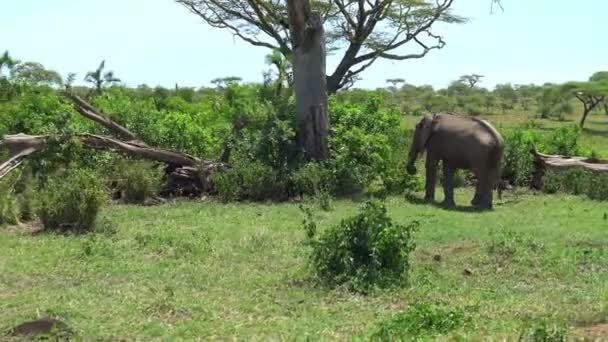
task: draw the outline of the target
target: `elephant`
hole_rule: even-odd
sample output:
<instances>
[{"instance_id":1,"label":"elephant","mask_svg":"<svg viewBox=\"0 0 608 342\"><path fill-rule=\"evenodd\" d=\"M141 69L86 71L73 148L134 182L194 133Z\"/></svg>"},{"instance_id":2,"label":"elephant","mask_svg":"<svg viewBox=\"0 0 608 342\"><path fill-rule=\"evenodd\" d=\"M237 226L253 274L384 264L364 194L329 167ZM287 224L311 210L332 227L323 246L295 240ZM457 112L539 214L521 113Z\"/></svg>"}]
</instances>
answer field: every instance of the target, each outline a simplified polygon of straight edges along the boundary
<instances>
[{"instance_id":1,"label":"elephant","mask_svg":"<svg viewBox=\"0 0 608 342\"><path fill-rule=\"evenodd\" d=\"M444 205L448 207L455 206L453 189L454 185L453 181L455 169L467 169L472 171L477 179L475 194L471 204L478 209L492 209L493 189L497 186L499 198L501 197L501 190L499 184L501 176L504 141L502 137L494 127L486 121L472 117L441 113L423 117L416 126L413 136L406 167L407 172L412 175L417 172L415 165L417 159L426 149L426 172L425 201L434 202L437 169L439 161L442 161L443 175Z\"/></svg>"}]
</instances>

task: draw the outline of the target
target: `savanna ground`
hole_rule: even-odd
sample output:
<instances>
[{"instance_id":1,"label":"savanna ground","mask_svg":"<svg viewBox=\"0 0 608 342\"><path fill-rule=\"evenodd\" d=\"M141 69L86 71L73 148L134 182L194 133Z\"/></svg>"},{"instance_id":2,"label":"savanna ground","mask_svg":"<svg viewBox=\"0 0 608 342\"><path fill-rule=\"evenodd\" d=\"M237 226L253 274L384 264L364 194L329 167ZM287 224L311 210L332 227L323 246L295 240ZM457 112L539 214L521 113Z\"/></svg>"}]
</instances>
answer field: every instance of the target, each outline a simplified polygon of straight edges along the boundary
<instances>
[{"instance_id":1,"label":"savanna ground","mask_svg":"<svg viewBox=\"0 0 608 342\"><path fill-rule=\"evenodd\" d=\"M390 215L397 223L420 221L408 287L362 295L314 285L307 267L302 215L297 203L269 204L224 204L212 201L184 201L151 207L116 205L105 208L99 220L110 232L85 235L32 234L27 227L0 228L0 331L26 320L48 315L62 318L82 337L173 340L180 339L334 340L367 339L392 320L423 303L439 308L438 321L454 320L449 324L424 324L412 334L412 338L458 340L515 340L524 332L543 323L567 329L569 338L607 339L608 301L608 205L577 196L536 194L519 188L505 193L492 212L474 213L467 208L472 189L457 189L457 209L449 210L421 203L409 197L392 197L386 200ZM590 117L580 143L595 150L600 156L608 157L608 117L600 115ZM321 229L355 213L360 203L350 200L333 201L333 211L316 211L315 216ZM519 127L531 119L516 114L487 117L501 129ZM543 130L573 122L539 121ZM407 126L417 118L407 117Z\"/></svg>"}]
</instances>

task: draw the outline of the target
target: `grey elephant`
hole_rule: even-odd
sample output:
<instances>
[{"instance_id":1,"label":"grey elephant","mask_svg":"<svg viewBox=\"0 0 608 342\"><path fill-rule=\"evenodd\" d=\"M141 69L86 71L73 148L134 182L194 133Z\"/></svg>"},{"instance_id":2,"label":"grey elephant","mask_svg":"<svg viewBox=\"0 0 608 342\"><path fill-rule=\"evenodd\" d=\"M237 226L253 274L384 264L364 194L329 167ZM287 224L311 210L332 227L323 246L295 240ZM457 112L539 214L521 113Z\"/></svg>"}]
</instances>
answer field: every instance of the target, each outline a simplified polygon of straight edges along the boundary
<instances>
[{"instance_id":1,"label":"grey elephant","mask_svg":"<svg viewBox=\"0 0 608 342\"><path fill-rule=\"evenodd\" d=\"M504 145L503 139L494 127L486 121L476 118L447 114L436 114L432 116L424 116L416 126L413 136L407 164L407 170L409 174L416 174L415 161L426 149L426 173L425 200L434 202L437 168L440 160L442 163L444 179L443 186L445 198L443 204L450 207L454 205L453 182L455 169L470 169L478 179L474 197L470 204L479 209L491 209L493 200L493 190L496 185L500 196L500 187L498 187L501 175L501 167Z\"/></svg>"}]
</instances>

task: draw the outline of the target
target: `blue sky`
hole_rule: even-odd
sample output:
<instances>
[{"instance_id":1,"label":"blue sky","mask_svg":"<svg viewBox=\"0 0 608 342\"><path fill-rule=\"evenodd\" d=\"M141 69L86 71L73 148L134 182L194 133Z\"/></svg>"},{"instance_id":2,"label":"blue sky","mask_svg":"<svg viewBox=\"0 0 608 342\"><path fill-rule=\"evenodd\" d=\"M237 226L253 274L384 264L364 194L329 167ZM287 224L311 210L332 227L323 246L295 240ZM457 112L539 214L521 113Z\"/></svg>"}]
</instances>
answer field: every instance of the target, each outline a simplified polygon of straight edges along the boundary
<instances>
[{"instance_id":1,"label":"blue sky","mask_svg":"<svg viewBox=\"0 0 608 342\"><path fill-rule=\"evenodd\" d=\"M176 83L185 86L207 86L213 78L234 75L248 81L261 81L265 55L269 50L251 46L233 37L229 32L208 27L202 20L171 0L61 0L15 1L2 0L0 7L0 51L8 49L14 58L39 62L65 75L69 72L76 72L80 80L87 71L95 68L102 59L126 83L132 86L140 84L172 86ZM608 46L605 35L608 31L608 0L561 1L539 0L503 0L505 11L490 14L490 0L455 0L454 12L472 20L464 25L443 25L436 31L443 35L448 45L444 49L432 52L424 59L398 62L381 60L362 74L363 79L355 86L365 88L384 86L387 78L400 77L413 84L428 84L442 88L462 74L476 73L485 75L482 85L490 88L499 83L525 84L587 79L594 71L608 70ZM329 58L328 71L335 66L335 58Z\"/></svg>"}]
</instances>

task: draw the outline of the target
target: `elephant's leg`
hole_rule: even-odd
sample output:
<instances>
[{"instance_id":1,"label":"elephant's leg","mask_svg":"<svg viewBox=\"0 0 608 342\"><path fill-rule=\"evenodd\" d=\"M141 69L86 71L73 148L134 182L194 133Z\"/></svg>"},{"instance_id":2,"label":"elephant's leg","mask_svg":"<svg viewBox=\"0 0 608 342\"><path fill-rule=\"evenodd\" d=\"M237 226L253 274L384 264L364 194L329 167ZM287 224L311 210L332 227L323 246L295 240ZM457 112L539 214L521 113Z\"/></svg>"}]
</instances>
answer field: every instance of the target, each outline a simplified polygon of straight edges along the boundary
<instances>
[{"instance_id":1,"label":"elephant's leg","mask_svg":"<svg viewBox=\"0 0 608 342\"><path fill-rule=\"evenodd\" d=\"M452 207L455 205L454 198L454 177L455 169L447 165L444 160L443 165L443 182L444 198L443 205L448 207Z\"/></svg>"},{"instance_id":2,"label":"elephant's leg","mask_svg":"<svg viewBox=\"0 0 608 342\"><path fill-rule=\"evenodd\" d=\"M425 196L425 200L430 202L434 201L435 195L436 178L437 174L438 160L431 158L427 153L426 168L426 177Z\"/></svg>"},{"instance_id":3,"label":"elephant's leg","mask_svg":"<svg viewBox=\"0 0 608 342\"><path fill-rule=\"evenodd\" d=\"M475 170L473 171L477 180L475 188L475 193L471 203L473 206L477 206L480 202L481 198L480 185L481 172Z\"/></svg>"},{"instance_id":4,"label":"elephant's leg","mask_svg":"<svg viewBox=\"0 0 608 342\"><path fill-rule=\"evenodd\" d=\"M490 170L481 175L479 182L479 202L475 206L480 209L492 209L493 203L492 205L493 199L493 188L495 177L494 173Z\"/></svg>"}]
</instances>

